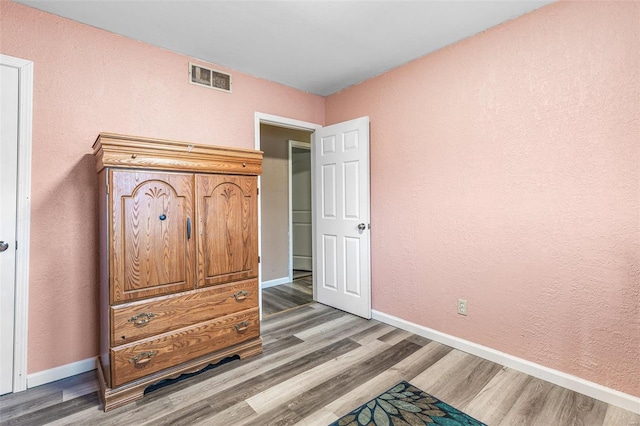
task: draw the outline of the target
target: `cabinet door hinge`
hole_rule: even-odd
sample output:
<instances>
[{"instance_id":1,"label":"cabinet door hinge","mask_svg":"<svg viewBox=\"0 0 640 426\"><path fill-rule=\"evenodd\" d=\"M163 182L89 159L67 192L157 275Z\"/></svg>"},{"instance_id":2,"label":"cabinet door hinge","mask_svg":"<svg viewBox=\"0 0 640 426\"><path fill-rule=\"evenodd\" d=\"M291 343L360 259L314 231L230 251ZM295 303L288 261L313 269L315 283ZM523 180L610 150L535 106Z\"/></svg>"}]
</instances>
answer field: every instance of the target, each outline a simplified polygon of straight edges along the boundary
<instances>
[{"instance_id":1,"label":"cabinet door hinge","mask_svg":"<svg viewBox=\"0 0 640 426\"><path fill-rule=\"evenodd\" d=\"M109 182L107 180L106 185L106 194L109 194L110 192Z\"/></svg>"},{"instance_id":2,"label":"cabinet door hinge","mask_svg":"<svg viewBox=\"0 0 640 426\"><path fill-rule=\"evenodd\" d=\"M261 257L259 255L258 257L258 263L262 262L261 261Z\"/></svg>"},{"instance_id":3,"label":"cabinet door hinge","mask_svg":"<svg viewBox=\"0 0 640 426\"><path fill-rule=\"evenodd\" d=\"M257 193L259 196L259 188L257 188Z\"/></svg>"}]
</instances>

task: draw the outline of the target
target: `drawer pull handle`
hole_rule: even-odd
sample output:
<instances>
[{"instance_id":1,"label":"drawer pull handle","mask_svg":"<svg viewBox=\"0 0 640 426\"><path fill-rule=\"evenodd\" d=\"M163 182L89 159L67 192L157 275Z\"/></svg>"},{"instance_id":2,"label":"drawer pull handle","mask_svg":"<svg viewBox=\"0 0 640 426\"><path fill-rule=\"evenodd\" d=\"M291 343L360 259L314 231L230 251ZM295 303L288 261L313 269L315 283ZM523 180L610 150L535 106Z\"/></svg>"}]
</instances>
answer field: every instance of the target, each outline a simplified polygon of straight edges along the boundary
<instances>
[{"instance_id":1,"label":"drawer pull handle","mask_svg":"<svg viewBox=\"0 0 640 426\"><path fill-rule=\"evenodd\" d=\"M242 301L246 299L248 296L249 294L250 293L244 290L241 290L233 294L233 296L237 302Z\"/></svg>"},{"instance_id":2,"label":"drawer pull handle","mask_svg":"<svg viewBox=\"0 0 640 426\"><path fill-rule=\"evenodd\" d=\"M131 358L130 362L131 362L135 365L144 365L150 362L152 357L154 357L157 353L157 351L148 351L139 354Z\"/></svg>"},{"instance_id":3,"label":"drawer pull handle","mask_svg":"<svg viewBox=\"0 0 640 426\"><path fill-rule=\"evenodd\" d=\"M150 312L148 313L141 313L132 317L128 320L128 322L132 322L136 326L141 326L146 324L150 322L151 320L155 315L154 313Z\"/></svg>"},{"instance_id":4,"label":"drawer pull handle","mask_svg":"<svg viewBox=\"0 0 640 426\"><path fill-rule=\"evenodd\" d=\"M234 327L238 333L241 333L247 330L250 324L248 321L244 321L240 323L235 325Z\"/></svg>"}]
</instances>

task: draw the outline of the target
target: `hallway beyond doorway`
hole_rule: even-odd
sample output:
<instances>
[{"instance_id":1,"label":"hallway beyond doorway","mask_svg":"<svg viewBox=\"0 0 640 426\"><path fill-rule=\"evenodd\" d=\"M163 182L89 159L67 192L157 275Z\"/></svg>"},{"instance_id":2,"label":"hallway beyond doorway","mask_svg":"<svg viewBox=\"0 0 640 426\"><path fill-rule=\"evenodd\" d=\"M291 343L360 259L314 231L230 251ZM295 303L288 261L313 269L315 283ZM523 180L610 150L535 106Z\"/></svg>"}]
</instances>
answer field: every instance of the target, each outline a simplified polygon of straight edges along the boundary
<instances>
[{"instance_id":1,"label":"hallway beyond doorway","mask_svg":"<svg viewBox=\"0 0 640 426\"><path fill-rule=\"evenodd\" d=\"M310 271L302 271L294 270L294 278L292 282L287 283L267 288L262 290L262 299L263 317L267 317L282 312L313 302L312 276Z\"/></svg>"}]
</instances>

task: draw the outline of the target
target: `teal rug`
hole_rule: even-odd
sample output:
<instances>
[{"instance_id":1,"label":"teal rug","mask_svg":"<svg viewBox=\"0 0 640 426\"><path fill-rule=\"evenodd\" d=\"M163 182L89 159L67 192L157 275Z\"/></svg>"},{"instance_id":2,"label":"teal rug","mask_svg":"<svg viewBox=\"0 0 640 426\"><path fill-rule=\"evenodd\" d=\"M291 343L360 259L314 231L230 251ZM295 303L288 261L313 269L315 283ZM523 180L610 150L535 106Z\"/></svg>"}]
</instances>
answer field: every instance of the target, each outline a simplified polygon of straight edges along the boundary
<instances>
[{"instance_id":1,"label":"teal rug","mask_svg":"<svg viewBox=\"0 0 640 426\"><path fill-rule=\"evenodd\" d=\"M407 382L403 381L389 390L354 410L328 426L416 426L431 425L460 426L486 426L485 424L473 418L415 387Z\"/></svg>"}]
</instances>

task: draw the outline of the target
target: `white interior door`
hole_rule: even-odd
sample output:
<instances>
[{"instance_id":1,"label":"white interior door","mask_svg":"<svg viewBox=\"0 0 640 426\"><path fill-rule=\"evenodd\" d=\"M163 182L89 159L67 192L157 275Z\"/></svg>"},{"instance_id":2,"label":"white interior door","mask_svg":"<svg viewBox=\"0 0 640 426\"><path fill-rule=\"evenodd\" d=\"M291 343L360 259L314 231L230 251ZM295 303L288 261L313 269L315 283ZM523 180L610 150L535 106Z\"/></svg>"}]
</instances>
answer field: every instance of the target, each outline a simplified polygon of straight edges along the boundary
<instances>
[{"instance_id":1,"label":"white interior door","mask_svg":"<svg viewBox=\"0 0 640 426\"><path fill-rule=\"evenodd\" d=\"M311 187L311 144L307 142L301 142L289 140L289 168L290 224L291 262L293 270L312 271L312 210Z\"/></svg>"},{"instance_id":2,"label":"white interior door","mask_svg":"<svg viewBox=\"0 0 640 426\"><path fill-rule=\"evenodd\" d=\"M369 150L369 117L357 119L321 128L315 132L312 145L313 155L312 159L314 215L315 230L314 239L314 277L317 301L368 319L371 315L370 243Z\"/></svg>"},{"instance_id":3,"label":"white interior door","mask_svg":"<svg viewBox=\"0 0 640 426\"><path fill-rule=\"evenodd\" d=\"M18 145L19 77L19 70L12 67L0 65L0 212L0 343L0 395L13 392L14 344L15 277L16 267L16 221Z\"/></svg>"}]
</instances>

